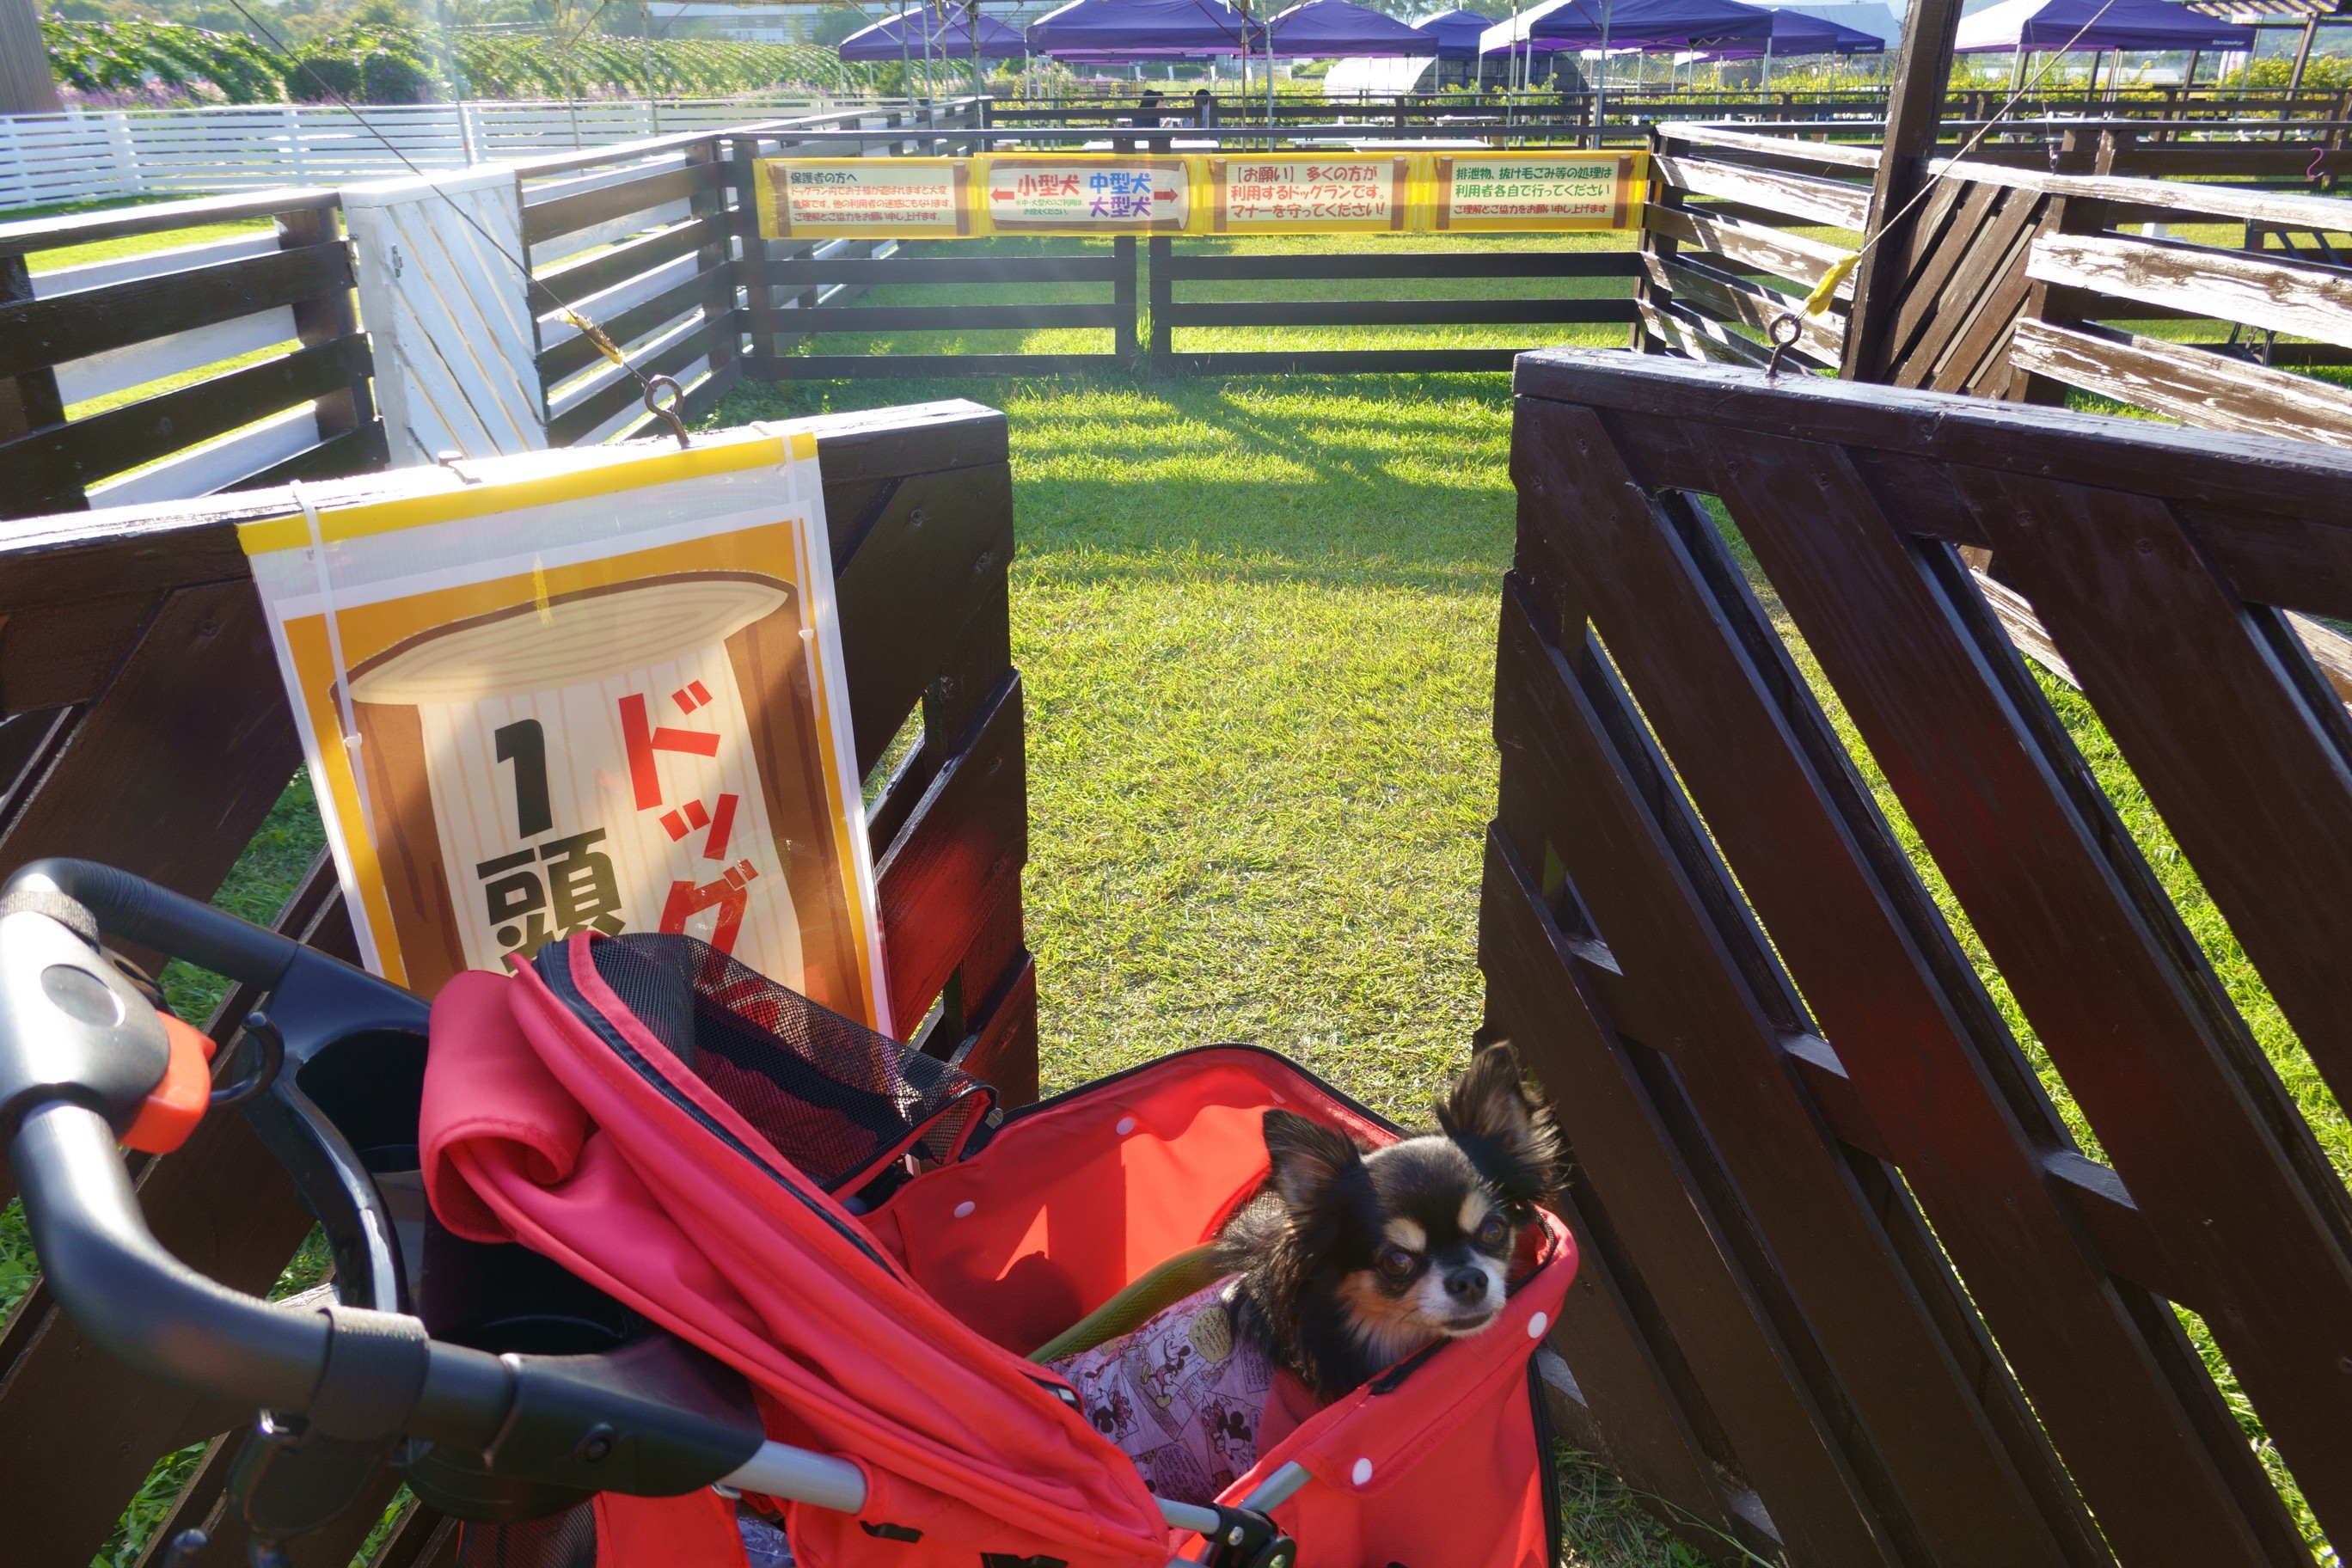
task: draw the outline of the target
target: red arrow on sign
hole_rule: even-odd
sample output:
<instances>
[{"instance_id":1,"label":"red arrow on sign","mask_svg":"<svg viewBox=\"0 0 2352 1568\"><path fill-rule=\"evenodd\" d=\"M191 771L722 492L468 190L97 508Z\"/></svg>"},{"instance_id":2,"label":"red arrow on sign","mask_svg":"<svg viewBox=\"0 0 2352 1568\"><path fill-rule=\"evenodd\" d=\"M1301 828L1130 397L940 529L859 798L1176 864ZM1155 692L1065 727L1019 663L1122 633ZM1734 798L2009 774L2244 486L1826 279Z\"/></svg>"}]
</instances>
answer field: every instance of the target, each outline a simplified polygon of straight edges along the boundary
<instances>
[{"instance_id":1,"label":"red arrow on sign","mask_svg":"<svg viewBox=\"0 0 2352 1568\"><path fill-rule=\"evenodd\" d=\"M1171 190L1166 191L1157 191L1153 192L1155 202L1172 202L1176 197L1176 194Z\"/></svg>"}]
</instances>

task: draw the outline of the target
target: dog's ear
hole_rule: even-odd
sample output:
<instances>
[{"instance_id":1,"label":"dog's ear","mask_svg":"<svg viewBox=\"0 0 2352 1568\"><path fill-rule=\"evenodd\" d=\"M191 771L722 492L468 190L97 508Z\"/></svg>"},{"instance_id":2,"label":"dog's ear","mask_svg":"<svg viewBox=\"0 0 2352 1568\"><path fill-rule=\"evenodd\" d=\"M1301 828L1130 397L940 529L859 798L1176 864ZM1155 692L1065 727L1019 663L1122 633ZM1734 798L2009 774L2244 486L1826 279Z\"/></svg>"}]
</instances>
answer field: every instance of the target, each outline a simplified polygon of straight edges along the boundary
<instances>
[{"instance_id":1,"label":"dog's ear","mask_svg":"<svg viewBox=\"0 0 2352 1568\"><path fill-rule=\"evenodd\" d=\"M1312 1209L1341 1174L1360 1163L1361 1155L1350 1140L1339 1131L1288 1110L1268 1110L1264 1115L1264 1133L1271 1163L1271 1183L1286 1208L1297 1214Z\"/></svg>"},{"instance_id":2,"label":"dog's ear","mask_svg":"<svg viewBox=\"0 0 2352 1568\"><path fill-rule=\"evenodd\" d=\"M1531 1089L1514 1049L1507 1040L1481 1047L1435 1110L1442 1130L1460 1146L1506 1198L1521 1203L1541 1202L1554 1192L1560 1178L1561 1145L1549 1109Z\"/></svg>"}]
</instances>

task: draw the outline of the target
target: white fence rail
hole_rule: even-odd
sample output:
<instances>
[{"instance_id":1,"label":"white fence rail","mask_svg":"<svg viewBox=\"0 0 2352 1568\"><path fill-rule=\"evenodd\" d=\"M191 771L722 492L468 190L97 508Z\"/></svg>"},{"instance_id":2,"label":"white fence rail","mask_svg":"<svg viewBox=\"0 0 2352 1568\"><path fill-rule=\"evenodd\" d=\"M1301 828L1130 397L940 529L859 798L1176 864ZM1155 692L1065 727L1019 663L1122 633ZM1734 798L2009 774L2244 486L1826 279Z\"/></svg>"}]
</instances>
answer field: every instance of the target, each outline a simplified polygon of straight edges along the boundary
<instances>
[{"instance_id":1,"label":"white fence rail","mask_svg":"<svg viewBox=\"0 0 2352 1568\"><path fill-rule=\"evenodd\" d=\"M0 210L42 204L163 193L205 193L383 180L420 172L446 172L491 163L824 111L832 105L816 98L755 95L737 99L443 103L364 107L355 112L340 107L289 104L163 110L73 110L47 115L0 115Z\"/></svg>"}]
</instances>

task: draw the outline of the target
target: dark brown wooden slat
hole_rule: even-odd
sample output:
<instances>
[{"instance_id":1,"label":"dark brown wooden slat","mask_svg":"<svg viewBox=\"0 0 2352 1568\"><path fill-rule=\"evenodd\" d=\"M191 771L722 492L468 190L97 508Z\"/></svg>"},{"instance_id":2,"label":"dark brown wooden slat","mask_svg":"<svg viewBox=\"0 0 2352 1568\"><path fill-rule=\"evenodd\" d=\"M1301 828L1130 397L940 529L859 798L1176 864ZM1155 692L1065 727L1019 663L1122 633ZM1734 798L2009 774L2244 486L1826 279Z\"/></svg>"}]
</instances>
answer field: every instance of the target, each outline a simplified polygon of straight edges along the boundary
<instances>
[{"instance_id":1,"label":"dark brown wooden slat","mask_svg":"<svg viewBox=\"0 0 2352 1568\"><path fill-rule=\"evenodd\" d=\"M130 659L79 728L44 787L0 838L0 867L10 868L42 855L102 853L108 861L193 896L207 897L220 883L300 760L256 597L249 582L186 588L167 600Z\"/></svg>"},{"instance_id":2,"label":"dark brown wooden slat","mask_svg":"<svg viewBox=\"0 0 2352 1568\"><path fill-rule=\"evenodd\" d=\"M371 363L367 338L355 335L252 364L149 398L119 406L0 445L0 467L12 474L50 475L54 482L88 485L114 473L165 457L297 405L324 397L346 386L352 375L366 375Z\"/></svg>"},{"instance_id":3,"label":"dark brown wooden slat","mask_svg":"<svg viewBox=\"0 0 2352 1568\"><path fill-rule=\"evenodd\" d=\"M1800 318L1796 347L1825 365L1835 365L1842 351L1844 320L1838 314L1805 315L1802 299L1745 279L1703 260L1681 258L1650 259L1653 279L1672 291L1675 300L1715 320L1738 323L1763 331L1784 313Z\"/></svg>"},{"instance_id":4,"label":"dark brown wooden slat","mask_svg":"<svg viewBox=\"0 0 2352 1568\"><path fill-rule=\"evenodd\" d=\"M223 487L230 491L274 489L291 481L310 481L341 478L383 470L388 463L385 436L381 419L372 419L367 424L323 440L306 450Z\"/></svg>"},{"instance_id":5,"label":"dark brown wooden slat","mask_svg":"<svg viewBox=\"0 0 2352 1568\"><path fill-rule=\"evenodd\" d=\"M1511 840L1519 835L1498 826L1490 836L1480 926L1481 962L1490 984L1490 1005L1547 1093L1577 1159L1581 1180L1600 1195L1619 1235L1638 1238L1637 1265L1613 1268L1618 1283L1645 1298L1644 1339L1678 1351L1728 1451L1725 1458L1763 1498L1796 1560L1824 1564L1873 1564L1897 1561L1869 1512L1858 1505L1858 1488L1840 1453L1822 1435L1822 1417L1750 1283L1729 1266L1720 1227L1742 1216L1720 1216L1689 1192L1685 1164L1625 1061L1625 1048L1581 982L1589 975L1567 949L1532 876ZM1507 662L1497 672L1496 739L1505 755L1505 784L1562 742L1520 695L1534 672ZM1549 657L1539 647L1507 642L1505 660ZM1681 1408L1700 1419L1687 1397Z\"/></svg>"},{"instance_id":6,"label":"dark brown wooden slat","mask_svg":"<svg viewBox=\"0 0 2352 1568\"><path fill-rule=\"evenodd\" d=\"M2038 1148L2065 1137L2025 1062L1804 684L1699 517L1676 525L1642 493L1663 480L1661 463L1643 463L1644 486L1616 458L1615 443L1589 411L1533 405L1520 416L1547 498L1577 525L1560 554L1600 633L1820 1024L1879 1142L1868 1145L1902 1170L2060 1447L2124 1563L2274 1562L2242 1521L2220 1469L2252 1466L2242 1442L2220 1457L2202 1450L2182 1402L2214 1399L2210 1386L2168 1389L2102 1268L2084 1252L2051 1191ZM1664 481L1712 485L1704 468Z\"/></svg>"},{"instance_id":7,"label":"dark brown wooden slat","mask_svg":"<svg viewBox=\"0 0 2352 1568\"><path fill-rule=\"evenodd\" d=\"M1009 468L995 468L909 477L899 486L839 574L837 586L845 665L851 685L852 717L860 776L870 771L917 700L940 675L956 641L1007 566L1014 548ZM991 692L1002 666L963 672L984 684L964 693L965 701L980 701Z\"/></svg>"},{"instance_id":8,"label":"dark brown wooden slat","mask_svg":"<svg viewBox=\"0 0 2352 1568\"><path fill-rule=\"evenodd\" d=\"M2352 731L2334 696L2312 703L2276 674L2277 649L2203 564L2195 537L2161 504L2066 484L1962 471L1954 476L1987 528L2007 578L2028 597L2314 1060L2340 1098L2352 1100L2352 1016L2341 983L2346 920L2341 891L2352 883ZM2325 1367L2352 1353L2352 1332L2310 1334L2305 1298L2281 1321L2278 1303L2236 1272L2241 1261L2226 1247L2206 1252L2200 1272L2210 1282L2231 1279L2212 1323L2293 1468L2326 1473L2327 1432L2340 1430L2341 1395L2325 1388ZM2234 1063L2247 1112L2273 1125L2341 1237L2351 1206L2252 1043L2235 1028L2213 1033ZM2352 1477L2305 1480L2314 1507L2352 1530ZM2184 1238L2215 1227L2174 1215L2172 1236ZM2141 1202L2155 1218L2168 1198L2150 1193Z\"/></svg>"},{"instance_id":9,"label":"dark brown wooden slat","mask_svg":"<svg viewBox=\"0 0 2352 1568\"><path fill-rule=\"evenodd\" d=\"M596 322L608 338L625 351L635 340L658 330L700 306L709 284L699 273L625 310ZM538 355L536 365L542 388L551 388L604 360L602 350L583 332L556 343Z\"/></svg>"},{"instance_id":10,"label":"dark brown wooden slat","mask_svg":"<svg viewBox=\"0 0 2352 1568\"><path fill-rule=\"evenodd\" d=\"M75 603L23 609L10 614L0 626L0 712L16 714L89 700L100 695L110 675L139 641L160 604L161 596L152 592L133 592Z\"/></svg>"},{"instance_id":11,"label":"dark brown wooden slat","mask_svg":"<svg viewBox=\"0 0 2352 1568\"><path fill-rule=\"evenodd\" d=\"M987 716L963 751L944 764L898 841L877 865L877 900L884 940L889 957L888 984L893 1024L904 1029L921 1018L961 961L1003 889L1016 884L1026 858L1025 790L1021 745L1023 707L1018 676L1009 673Z\"/></svg>"},{"instance_id":12,"label":"dark brown wooden slat","mask_svg":"<svg viewBox=\"0 0 2352 1568\"><path fill-rule=\"evenodd\" d=\"M1718 217L1693 209L1677 209L1652 204L1644 209L1643 231L1667 236L1680 243L1719 255L1810 287L1818 283L1830 268L1841 248L1729 217ZM1851 298L1851 286L1841 285L1840 298Z\"/></svg>"},{"instance_id":13,"label":"dark brown wooden slat","mask_svg":"<svg viewBox=\"0 0 2352 1568\"><path fill-rule=\"evenodd\" d=\"M412 1502L369 1563L367 1568L435 1568L436 1563L446 1563L454 1557L459 1524L420 1503Z\"/></svg>"},{"instance_id":14,"label":"dark brown wooden slat","mask_svg":"<svg viewBox=\"0 0 2352 1568\"><path fill-rule=\"evenodd\" d=\"M1839 379L1785 376L1769 384L1742 371L1662 356L1630 357L1612 352L1544 349L1519 355L1514 384L1524 395L1892 453L2021 473L2064 472L2081 482L2236 510L2273 510L2334 530L2352 472L2352 457L2310 444L2198 431L1978 400L1960 401Z\"/></svg>"},{"instance_id":15,"label":"dark brown wooden slat","mask_svg":"<svg viewBox=\"0 0 2352 1568\"><path fill-rule=\"evenodd\" d=\"M1918 332L1942 303L1945 288L1995 209L2002 193L1999 187L1948 180L1940 183L1942 188L1967 193L1953 204L1948 226L1937 231L1922 226L1914 232L1923 237L1934 236L1937 241L1913 270L1896 277L1901 293L1886 331L1885 363L1892 365L1906 360Z\"/></svg>"},{"instance_id":16,"label":"dark brown wooden slat","mask_svg":"<svg viewBox=\"0 0 2352 1568\"><path fill-rule=\"evenodd\" d=\"M2031 372L2192 425L2253 434L2284 435L2352 447L2352 393L2309 376L2292 374L2165 341L2095 328L2078 331L2025 318L2018 322L2011 359Z\"/></svg>"},{"instance_id":17,"label":"dark brown wooden slat","mask_svg":"<svg viewBox=\"0 0 2352 1568\"><path fill-rule=\"evenodd\" d=\"M2002 205L1975 235L1902 357L1889 364L1887 379L1898 386L1918 386L1941 378L1958 346L1989 320L2002 326L2023 297L2022 256L2039 217L2038 203L2027 193L2001 192ZM2014 273L2016 279L2009 310L2002 310L1997 299Z\"/></svg>"},{"instance_id":18,"label":"dark brown wooden slat","mask_svg":"<svg viewBox=\"0 0 2352 1568\"><path fill-rule=\"evenodd\" d=\"M650 211L719 186L721 179L717 166L690 164L564 196L526 203L521 216L525 245L532 246L635 213Z\"/></svg>"},{"instance_id":19,"label":"dark brown wooden slat","mask_svg":"<svg viewBox=\"0 0 2352 1568\"><path fill-rule=\"evenodd\" d=\"M1581 1399L1553 1390L1553 1423L1570 1442L1601 1458L1629 1489L1663 1501L1664 1514L1676 1525L1693 1520L1758 1552L1778 1552L1783 1543L1725 1505L1727 1484L1691 1428L1649 1342L1640 1335L1590 1212L1590 1190L1578 1196L1575 1179L1551 1205L1576 1238L1579 1255L1576 1280L1545 1343L1570 1370Z\"/></svg>"},{"instance_id":20,"label":"dark brown wooden slat","mask_svg":"<svg viewBox=\"0 0 2352 1568\"><path fill-rule=\"evenodd\" d=\"M353 288L351 255L345 244L334 242L202 267L63 295L0 306L0 376L11 375Z\"/></svg>"},{"instance_id":21,"label":"dark brown wooden slat","mask_svg":"<svg viewBox=\"0 0 2352 1568\"><path fill-rule=\"evenodd\" d=\"M674 227L622 243L583 260L538 271L534 278L565 305L574 305L682 256L693 253L728 232L723 216L715 215L684 221ZM547 298L533 290L535 305L544 305Z\"/></svg>"},{"instance_id":22,"label":"dark brown wooden slat","mask_svg":"<svg viewBox=\"0 0 2352 1568\"><path fill-rule=\"evenodd\" d=\"M0 256L26 255L130 235L154 233L294 212L338 208L341 204L341 192L331 188L281 187L249 195L215 197L58 217L44 217L0 225Z\"/></svg>"},{"instance_id":23,"label":"dark brown wooden slat","mask_svg":"<svg viewBox=\"0 0 2352 1568\"><path fill-rule=\"evenodd\" d=\"M1880 1230L1780 1064L1779 1037L1804 1026L1765 952L1743 928L1746 913L1715 866L1698 862L1706 841L1664 781L1664 770L1622 751L1641 732L1639 718L1622 713L1613 742L1563 660L1513 653L1537 638L1534 622L1506 613L1504 650L1560 748L1544 797L1578 803L1573 814L1555 806L1545 837L1626 978L1604 989L1618 1029L1661 1056L1689 1099L1690 1139L1705 1138L1759 1226L1750 1278L1780 1283L1821 1348L1813 1391L1832 1411L1869 1500L1904 1551L1943 1560L2061 1563L2068 1560L1969 1389L1955 1380L1950 1352L1921 1315L1915 1292ZM1536 502L1559 521L1572 499L1545 492Z\"/></svg>"},{"instance_id":24,"label":"dark brown wooden slat","mask_svg":"<svg viewBox=\"0 0 2352 1568\"><path fill-rule=\"evenodd\" d=\"M1022 328L1109 328L1118 325L1118 308L1106 302L929 306L911 305L864 305L805 307L782 314L780 323L796 333L911 331L986 331Z\"/></svg>"},{"instance_id":25,"label":"dark brown wooden slat","mask_svg":"<svg viewBox=\"0 0 2352 1568\"><path fill-rule=\"evenodd\" d=\"M547 426L550 446L566 446L580 441L631 404L642 404L644 385L637 378L676 374L700 355L711 339L712 325L707 321L652 355L631 359L636 374L618 374L595 392L551 419Z\"/></svg>"},{"instance_id":26,"label":"dark brown wooden slat","mask_svg":"<svg viewBox=\"0 0 2352 1568\"><path fill-rule=\"evenodd\" d=\"M1349 300L1310 302L1175 303L1171 311L1171 325L1180 328L1234 326L1298 327L1352 325L1507 324L1630 322L1636 318L1633 300L1630 296L1606 299Z\"/></svg>"},{"instance_id":27,"label":"dark brown wooden slat","mask_svg":"<svg viewBox=\"0 0 2352 1568\"><path fill-rule=\"evenodd\" d=\"M2314 1152L2280 1132L2296 1119L2268 1087L2237 1070L2252 1045L2232 1038L2218 988L2078 765L2045 749L2064 743L2030 680L2000 652L2009 690L1998 693L1975 674L1979 657L1926 583L1896 525L1885 521L1843 455L1831 447L1750 439L1717 464L1718 488L1811 647L2166 1250L2224 1310L2211 1319L2225 1345L2241 1344L2240 1324L2263 1324L2268 1339L2239 1372L2273 1390L2283 1426L2298 1430L2328 1384L2320 1374L2352 1349L2317 1325L2352 1322L2352 1287L2336 1202L2315 1206ZM2336 1506L2331 1474L2309 1495L2324 1515ZM1852 522L1832 541L1819 525L1824 510ZM1977 647L1997 650L1998 629L1979 626Z\"/></svg>"},{"instance_id":28,"label":"dark brown wooden slat","mask_svg":"<svg viewBox=\"0 0 2352 1568\"><path fill-rule=\"evenodd\" d=\"M912 285L1054 282L1110 283L1117 279L1112 258L1072 257L965 258L960 257L818 258L811 256L757 262L738 262L739 279L748 287L771 286L798 288L829 284Z\"/></svg>"},{"instance_id":29,"label":"dark brown wooden slat","mask_svg":"<svg viewBox=\"0 0 2352 1568\"><path fill-rule=\"evenodd\" d=\"M1533 251L1400 254L1230 256L1171 254L1167 266L1171 281L1260 281L1604 277L1634 277L1640 268L1636 257L1624 251L1551 252Z\"/></svg>"}]
</instances>

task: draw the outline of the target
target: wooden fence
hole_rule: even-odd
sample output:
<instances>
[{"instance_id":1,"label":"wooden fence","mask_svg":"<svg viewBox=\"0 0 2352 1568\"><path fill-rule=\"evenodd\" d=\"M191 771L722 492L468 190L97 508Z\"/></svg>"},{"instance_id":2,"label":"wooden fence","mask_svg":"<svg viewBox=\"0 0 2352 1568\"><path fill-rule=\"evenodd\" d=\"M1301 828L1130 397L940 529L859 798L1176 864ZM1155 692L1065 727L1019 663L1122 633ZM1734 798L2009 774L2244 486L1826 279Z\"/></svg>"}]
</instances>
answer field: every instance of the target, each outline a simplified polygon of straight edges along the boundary
<instances>
[{"instance_id":1,"label":"wooden fence","mask_svg":"<svg viewBox=\"0 0 2352 1568\"><path fill-rule=\"evenodd\" d=\"M2352 128L2337 123L2306 142L2231 144L2146 140L2131 127L2073 128L2028 166L2017 156L1938 162L1937 181L1874 285L1890 291L1888 330L1860 362L1847 351L1842 310L1807 321L1794 363L1902 386L2042 403L2064 402L2070 387L2202 426L2352 444L2352 389L2291 370L2352 364L2352 270L2339 237L2352 232L2352 201L2253 184L2352 169L2352 153L2332 148ZM1757 135L1719 127L1659 127L1664 194L1645 219L1647 345L1725 363L1763 363L1759 334L1858 242L1877 149ZM2200 240L2164 230L2204 229Z\"/></svg>"},{"instance_id":2,"label":"wooden fence","mask_svg":"<svg viewBox=\"0 0 2352 1568\"><path fill-rule=\"evenodd\" d=\"M992 1083L1015 1105L1036 1095L1034 977L1023 938L1020 882L1026 845L1022 689L1010 658L1007 572L1014 543L1003 416L971 404L950 403L824 418L816 423L858 765L870 774L908 721L920 729L870 814L893 1017L921 1021L915 1041ZM81 856L122 867L199 899L212 895L299 764L295 733L234 522L291 504L280 490L175 505L167 514L100 511L17 522L0 540L0 874L46 854ZM153 1564L169 1533L200 1524L215 1532L194 1568L241 1568L243 1531L220 1521L228 1466L251 1413L196 1401L141 1379L88 1347L37 1284L0 1331L0 1497L10 1568L86 1568L158 1458L197 1443L208 1446L141 1562ZM266 1292L312 1226L290 1183L239 1116L218 1115L172 1156L134 1163L148 1223L175 1257L238 1289ZM353 952L331 865L322 856L278 919L279 928L348 958ZM293 1547L294 1568L344 1568L392 1498L395 1477L386 1473L353 1514ZM374 1568L448 1568L453 1532L415 1509L373 1558ZM232 994L206 1026L223 1038L257 999ZM365 488L361 479L320 487L321 500Z\"/></svg>"},{"instance_id":3,"label":"wooden fence","mask_svg":"<svg viewBox=\"0 0 2352 1568\"><path fill-rule=\"evenodd\" d=\"M0 516L27 516L97 504L118 504L362 471L383 464L384 444L370 391L371 354L351 304L354 275L333 191L280 190L257 196L120 211L37 225L0 226ZM42 252L124 236L173 233L237 219L273 219L273 232L33 273ZM274 349L259 361L227 369L227 363ZM185 384L208 366L217 373Z\"/></svg>"},{"instance_id":4,"label":"wooden fence","mask_svg":"<svg viewBox=\"0 0 2352 1568\"><path fill-rule=\"evenodd\" d=\"M2328 447L1659 357L1546 352L1520 360L1513 459L1520 531L1503 604L1495 731L1502 760L1479 931L1490 1030L1512 1037L1550 1088L1576 1161L1570 1215L1585 1262L1553 1342L1575 1372L1574 1428L1711 1555L1797 1563L2308 1567L2315 1555L2279 1489L2290 1471L2317 1531L2352 1540L2352 1455L2344 1423L2352 1337L2352 1202L2280 1071L2352 1095L2352 1026L2341 963L2352 930L2352 726L2282 613L2352 616L2352 456ZM2053 709L1959 556L1988 550L2048 629L2121 761ZM2251 963L2231 984L2275 1003L2266 1051L2173 894L2187 866ZM2136 841L2126 764L2178 847ZM1733 529L1769 590L1751 584L1726 536Z\"/></svg>"}]
</instances>

